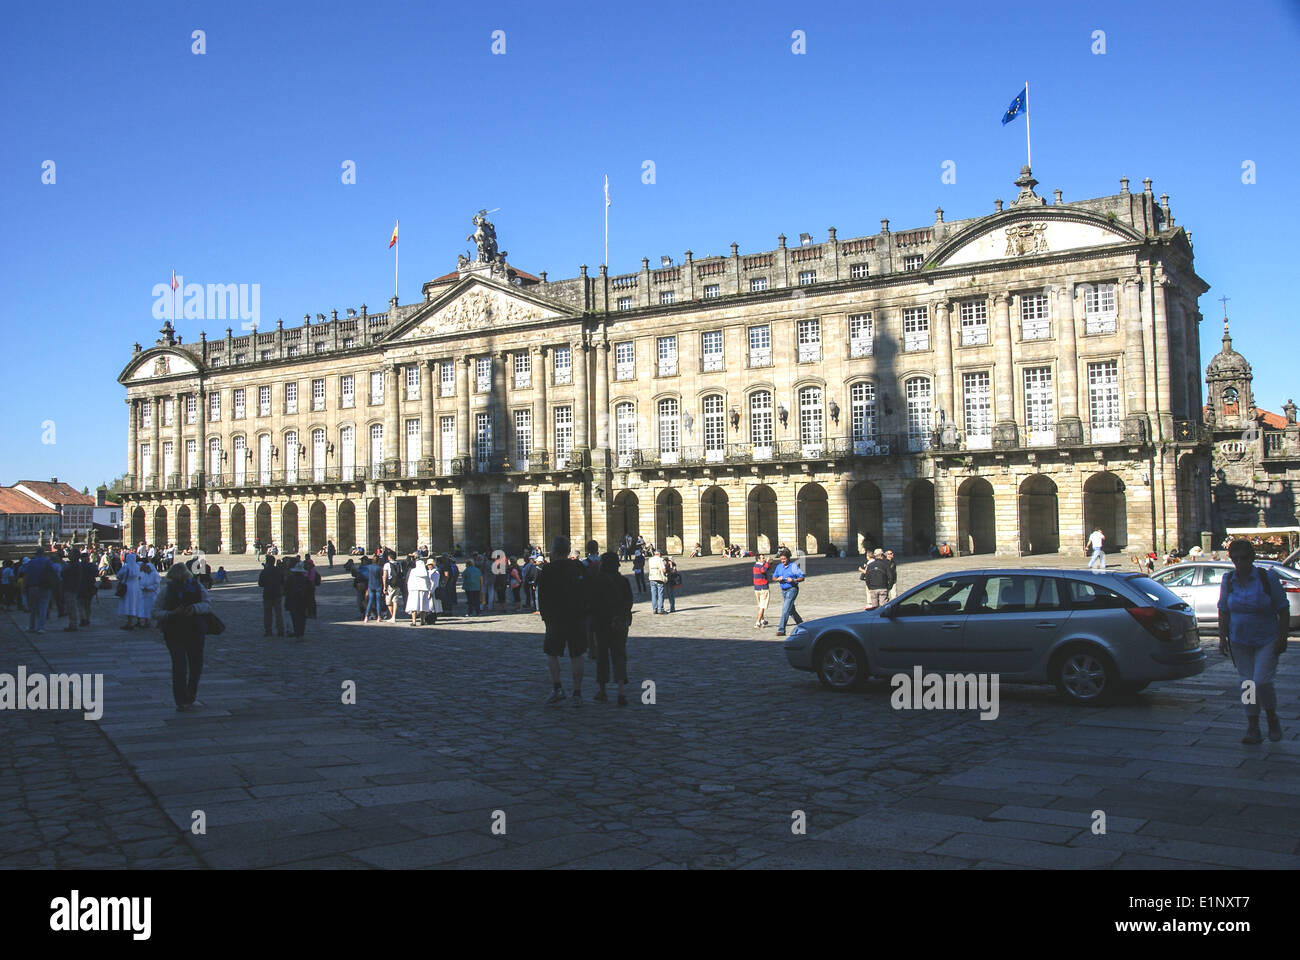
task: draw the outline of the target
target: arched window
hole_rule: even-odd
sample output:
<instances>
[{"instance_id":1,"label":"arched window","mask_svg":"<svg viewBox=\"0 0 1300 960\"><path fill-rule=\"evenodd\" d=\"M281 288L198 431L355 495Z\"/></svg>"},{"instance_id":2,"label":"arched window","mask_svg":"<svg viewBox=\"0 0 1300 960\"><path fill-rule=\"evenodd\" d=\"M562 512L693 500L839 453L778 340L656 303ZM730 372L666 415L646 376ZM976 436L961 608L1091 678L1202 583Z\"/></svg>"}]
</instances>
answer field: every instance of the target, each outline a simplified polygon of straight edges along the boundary
<instances>
[{"instance_id":1,"label":"arched window","mask_svg":"<svg viewBox=\"0 0 1300 960\"><path fill-rule=\"evenodd\" d=\"M658 402L659 451L661 463L677 463L680 453L680 418L678 401L674 398L665 398Z\"/></svg>"},{"instance_id":2,"label":"arched window","mask_svg":"<svg viewBox=\"0 0 1300 960\"><path fill-rule=\"evenodd\" d=\"M874 384L867 382L858 382L850 386L850 418L851 438L854 443L868 443L874 441L877 434L876 401Z\"/></svg>"},{"instance_id":3,"label":"arched window","mask_svg":"<svg viewBox=\"0 0 1300 960\"><path fill-rule=\"evenodd\" d=\"M725 425L724 402L722 395L713 394L703 398L703 432L706 461L722 461L725 444Z\"/></svg>"},{"instance_id":4,"label":"arched window","mask_svg":"<svg viewBox=\"0 0 1300 960\"><path fill-rule=\"evenodd\" d=\"M634 403L624 402L617 404L615 409L617 462L620 467L632 466L637 445L637 427Z\"/></svg>"},{"instance_id":5,"label":"arched window","mask_svg":"<svg viewBox=\"0 0 1300 960\"><path fill-rule=\"evenodd\" d=\"M823 392L821 387L811 386L799 390L799 419L800 439L805 456L820 456L824 438L824 419Z\"/></svg>"},{"instance_id":6,"label":"arched window","mask_svg":"<svg viewBox=\"0 0 1300 960\"><path fill-rule=\"evenodd\" d=\"M910 451L928 450L931 444L932 412L931 400L932 394L930 378L916 377L906 381L904 386L907 409L908 447Z\"/></svg>"},{"instance_id":7,"label":"arched window","mask_svg":"<svg viewBox=\"0 0 1300 960\"><path fill-rule=\"evenodd\" d=\"M750 394L750 441L754 457L761 459L771 459L774 434L772 395L770 391L760 390Z\"/></svg>"}]
</instances>

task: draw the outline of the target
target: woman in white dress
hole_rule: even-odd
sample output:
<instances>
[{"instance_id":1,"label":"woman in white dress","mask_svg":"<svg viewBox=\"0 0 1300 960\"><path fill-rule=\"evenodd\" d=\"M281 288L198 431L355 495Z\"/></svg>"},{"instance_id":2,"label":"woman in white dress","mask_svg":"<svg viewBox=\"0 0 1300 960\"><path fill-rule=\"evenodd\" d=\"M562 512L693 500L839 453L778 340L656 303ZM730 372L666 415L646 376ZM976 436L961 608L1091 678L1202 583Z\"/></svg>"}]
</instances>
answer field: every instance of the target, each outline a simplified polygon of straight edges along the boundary
<instances>
[{"instance_id":1,"label":"woman in white dress","mask_svg":"<svg viewBox=\"0 0 1300 960\"><path fill-rule=\"evenodd\" d=\"M136 612L136 616L140 626L146 626L150 624L154 604L156 600L161 582L161 576L150 560L140 564L140 602Z\"/></svg>"},{"instance_id":2,"label":"woman in white dress","mask_svg":"<svg viewBox=\"0 0 1300 960\"><path fill-rule=\"evenodd\" d=\"M411 626L418 626L424 614L432 612L432 599L428 571L424 564L417 561L412 567L407 578L407 599L405 609L407 613L411 614Z\"/></svg>"},{"instance_id":3,"label":"woman in white dress","mask_svg":"<svg viewBox=\"0 0 1300 960\"><path fill-rule=\"evenodd\" d=\"M118 613L127 619L120 629L134 629L141 600L141 585L140 572L135 553L128 552L117 575L118 583L125 585L125 592L118 600Z\"/></svg>"}]
</instances>

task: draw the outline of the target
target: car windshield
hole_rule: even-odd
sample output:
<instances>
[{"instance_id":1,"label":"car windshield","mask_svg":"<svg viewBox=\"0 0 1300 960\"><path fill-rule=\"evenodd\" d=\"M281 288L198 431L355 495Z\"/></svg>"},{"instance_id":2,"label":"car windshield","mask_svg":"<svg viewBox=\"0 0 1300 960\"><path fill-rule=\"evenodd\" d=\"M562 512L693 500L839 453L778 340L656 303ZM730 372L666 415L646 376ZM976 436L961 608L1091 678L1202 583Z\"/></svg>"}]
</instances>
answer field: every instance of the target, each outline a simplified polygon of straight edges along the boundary
<instances>
[{"instance_id":1,"label":"car windshield","mask_svg":"<svg viewBox=\"0 0 1300 960\"><path fill-rule=\"evenodd\" d=\"M1185 602L1160 583L1149 577L1142 575L1132 575L1127 578L1128 583L1148 596L1152 601L1161 606L1174 609L1186 606Z\"/></svg>"}]
</instances>

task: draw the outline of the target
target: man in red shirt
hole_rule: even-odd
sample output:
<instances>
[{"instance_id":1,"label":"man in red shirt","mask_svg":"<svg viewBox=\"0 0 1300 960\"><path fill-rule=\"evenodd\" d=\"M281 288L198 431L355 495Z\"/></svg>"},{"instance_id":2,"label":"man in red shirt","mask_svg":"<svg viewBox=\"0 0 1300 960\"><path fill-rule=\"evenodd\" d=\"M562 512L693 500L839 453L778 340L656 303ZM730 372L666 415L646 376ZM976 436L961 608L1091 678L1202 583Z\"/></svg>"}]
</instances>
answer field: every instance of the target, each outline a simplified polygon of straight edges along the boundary
<instances>
[{"instance_id":1,"label":"man in red shirt","mask_svg":"<svg viewBox=\"0 0 1300 960\"><path fill-rule=\"evenodd\" d=\"M756 594L757 612L755 628L765 627L769 625L765 615L769 600L769 579L774 564L766 558L764 554L760 552L756 557L752 569L753 586Z\"/></svg>"}]
</instances>

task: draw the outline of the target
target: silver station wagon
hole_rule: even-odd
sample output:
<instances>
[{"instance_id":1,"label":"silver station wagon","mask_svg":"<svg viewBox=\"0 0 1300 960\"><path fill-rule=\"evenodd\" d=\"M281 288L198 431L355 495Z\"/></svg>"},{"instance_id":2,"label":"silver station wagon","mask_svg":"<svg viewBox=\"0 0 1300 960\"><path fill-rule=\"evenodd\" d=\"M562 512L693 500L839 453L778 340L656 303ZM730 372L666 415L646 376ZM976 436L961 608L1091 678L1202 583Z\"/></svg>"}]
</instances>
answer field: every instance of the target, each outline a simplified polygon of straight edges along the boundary
<instances>
[{"instance_id":1,"label":"silver station wagon","mask_svg":"<svg viewBox=\"0 0 1300 960\"><path fill-rule=\"evenodd\" d=\"M1223 576L1234 567L1231 562L1213 561L1193 561L1169 566L1154 572L1149 576L1193 607L1201 631L1218 632L1218 604ZM1258 568L1270 569L1277 574L1290 607L1290 627L1293 631L1300 628L1300 572L1276 562L1255 560L1254 565Z\"/></svg>"},{"instance_id":2,"label":"silver station wagon","mask_svg":"<svg viewBox=\"0 0 1300 960\"><path fill-rule=\"evenodd\" d=\"M792 667L817 673L822 683L836 690L858 690L870 676L887 678L920 667L929 672L998 674L999 682L1054 683L1063 695L1076 703L1100 703L1121 690L1138 691L1152 681L1188 677L1204 671L1206 659L1191 606L1143 573L1095 573L1075 570L1001 569L971 571L929 579L880 608L807 621L795 628L783 646Z\"/></svg>"}]
</instances>

